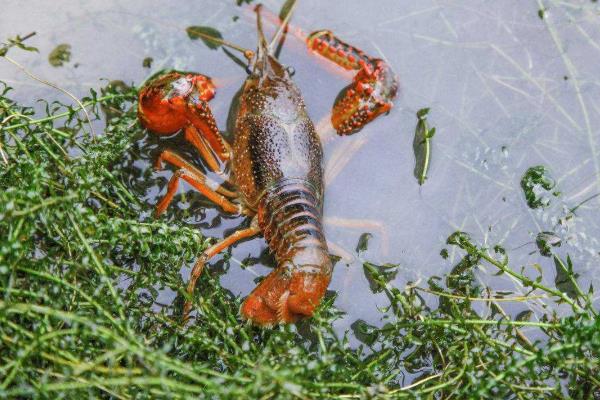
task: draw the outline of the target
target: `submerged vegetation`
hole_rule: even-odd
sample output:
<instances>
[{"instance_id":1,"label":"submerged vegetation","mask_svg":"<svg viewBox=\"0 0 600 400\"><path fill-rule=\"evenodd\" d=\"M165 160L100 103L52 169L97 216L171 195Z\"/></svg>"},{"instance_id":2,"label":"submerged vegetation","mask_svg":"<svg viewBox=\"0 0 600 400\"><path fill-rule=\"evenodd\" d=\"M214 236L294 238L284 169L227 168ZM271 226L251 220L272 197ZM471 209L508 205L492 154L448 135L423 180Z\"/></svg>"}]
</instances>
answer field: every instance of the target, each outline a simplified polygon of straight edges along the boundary
<instances>
[{"instance_id":1,"label":"submerged vegetation","mask_svg":"<svg viewBox=\"0 0 600 400\"><path fill-rule=\"evenodd\" d=\"M428 129L427 115L429 112L429 108L420 109L416 114L417 118L417 124L415 130L413 144L413 149L415 157L415 162L414 175L419 185L423 185L426 181L430 163L431 155L431 140L435 134L435 128Z\"/></svg>"},{"instance_id":2,"label":"submerged vegetation","mask_svg":"<svg viewBox=\"0 0 600 400\"><path fill-rule=\"evenodd\" d=\"M544 165L539 165L528 168L521 180L521 186L528 206L533 209L547 207L550 203L550 197L546 193L554 189L556 184L552 178L551 178L547 169ZM551 195L558 196L560 192L553 192Z\"/></svg>"},{"instance_id":3,"label":"submerged vegetation","mask_svg":"<svg viewBox=\"0 0 600 400\"><path fill-rule=\"evenodd\" d=\"M75 107L46 99L41 110L13 101L11 87L0 82L0 398L218 398L433 398L600 399L600 321L592 287L580 287L572 260L554 252L561 242L553 232L540 232L535 241L547 264L524 267L512 264L503 248L458 231L450 235L439 260L455 252L461 256L450 273L400 287L393 284L399 265L363 262L363 272L373 293L383 293L387 299L378 327L358 319L343 336L335 331L332 324L343 315L330 295L313 319L291 326L260 329L241 322L238 313L241 300L219 285L219 276L209 270L200 280L194 302L197 318L184 326L180 314L186 294L182 272L211 241L183 223L154 220L134 187L127 185L128 173L118 163L144 134L136 119L136 89L114 81L99 93L93 91ZM533 208L546 207L555 184L542 165L528 169L521 182L526 202ZM420 185L427 179L432 130L427 127L425 109L420 111L414 144L417 163L414 174ZM503 274L522 290L517 294L483 284L481 275ZM168 288L177 294L174 304L160 305L159 292ZM205 40L202 34L217 35L198 25L187 30L191 38ZM366 252L371 234L362 235L355 252ZM514 316L506 310L506 303L517 304L523 310ZM8 46L25 48L20 37Z\"/></svg>"},{"instance_id":4,"label":"submerged vegetation","mask_svg":"<svg viewBox=\"0 0 600 400\"><path fill-rule=\"evenodd\" d=\"M541 279L511 265L502 248L479 245L464 233L456 232L447 243L463 252L463 258L446 278L432 277L426 286L395 287L389 283L396 273L395 265L363 265L373 291L386 293L390 305L381 310L386 322L381 328L357 320L351 328L362 345L351 348L348 334L340 337L333 331L332 322L341 315L329 297L314 320L264 331L240 322L238 315L239 300L220 286L216 275L205 274L195 301L198 318L184 327L179 316L185 285L179 271L208 244L201 233L180 224L138 219L143 207L124 182L123 171L112 166L143 133L135 118L135 90L113 85L80 101L96 120L104 110L111 110L102 134L92 137L86 117L78 108L47 101L43 117L10 99L10 88L3 84L0 106L2 152L0 186L0 398L46 397L185 398L193 394L222 397L310 398L321 396L412 398L476 397L481 398L592 398L600 396L600 321L591 299L593 288L579 288L571 261L552 256L561 277L555 288L545 285ZM524 287L525 295L515 297L483 286L474 279L479 270L507 275ZM173 307L156 308L157 290L167 287L179 294ZM537 318L527 311L512 319L501 308L505 301L520 302L537 312ZM561 317L551 308L539 307L541 298L566 306L568 317ZM364 250L369 242L364 239L356 251ZM437 307L424 298L437 298Z\"/></svg>"}]
</instances>

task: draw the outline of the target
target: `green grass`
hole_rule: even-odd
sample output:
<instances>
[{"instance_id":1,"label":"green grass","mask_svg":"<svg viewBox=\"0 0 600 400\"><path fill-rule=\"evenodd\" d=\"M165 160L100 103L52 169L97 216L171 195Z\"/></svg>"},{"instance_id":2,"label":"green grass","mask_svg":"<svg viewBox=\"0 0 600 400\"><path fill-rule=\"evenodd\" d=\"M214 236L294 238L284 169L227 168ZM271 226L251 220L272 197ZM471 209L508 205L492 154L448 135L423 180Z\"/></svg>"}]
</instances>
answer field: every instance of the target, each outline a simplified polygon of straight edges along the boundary
<instances>
[{"instance_id":1,"label":"green grass","mask_svg":"<svg viewBox=\"0 0 600 400\"><path fill-rule=\"evenodd\" d=\"M459 231L447 240L463 257L449 275L430 279L425 287L393 287L393 266L364 263L365 273L374 291L387 294L386 324L378 328L358 320L352 327L362 346L350 348L348 336L337 336L331 325L341 314L329 297L314 318L299 324L263 330L242 323L237 312L241 301L219 285L217 276L203 275L194 300L199 319L188 326L181 325L179 312L186 290L179 269L193 260L209 242L201 233L182 224L138 217L146 208L125 184L125 172L113 166L144 133L137 123L135 109L136 90L113 85L102 93L81 100L94 119L109 117L102 132L93 138L85 116L79 108L48 101L44 116L12 100L10 88L2 84L0 92L0 141L4 158L0 160L0 398L187 398L194 396L213 398L435 398L600 399L600 320L591 300L594 289L579 287L570 260L552 256L562 278L560 288L546 286L540 278L511 265L502 247L479 246L478 241ZM491 273L503 273L525 288L528 295L510 299L479 284L474 271L481 266ZM511 320L501 307L508 300L534 306L539 298L551 299L552 307L546 307L533 321L527 313ZM168 287L178 293L175 306L157 311L153 306L159 289ZM436 308L424 300L424 293L438 299ZM417 378L405 383L406 374ZM554 312L560 307L567 318ZM526 338L533 331L536 341Z\"/></svg>"}]
</instances>

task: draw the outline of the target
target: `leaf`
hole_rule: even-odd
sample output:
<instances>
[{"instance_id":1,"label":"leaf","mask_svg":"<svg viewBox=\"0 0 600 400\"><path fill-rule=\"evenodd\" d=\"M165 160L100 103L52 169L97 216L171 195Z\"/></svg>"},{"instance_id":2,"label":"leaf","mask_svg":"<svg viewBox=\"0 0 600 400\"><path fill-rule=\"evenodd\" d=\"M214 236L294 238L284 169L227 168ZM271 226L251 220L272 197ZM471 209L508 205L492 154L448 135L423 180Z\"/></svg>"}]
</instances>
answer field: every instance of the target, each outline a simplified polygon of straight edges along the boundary
<instances>
[{"instance_id":1,"label":"leaf","mask_svg":"<svg viewBox=\"0 0 600 400\"><path fill-rule=\"evenodd\" d=\"M351 324L351 328L356 338L363 343L370 346L376 341L378 334L379 330L374 326L367 323L364 320L360 319Z\"/></svg>"},{"instance_id":2,"label":"leaf","mask_svg":"<svg viewBox=\"0 0 600 400\"><path fill-rule=\"evenodd\" d=\"M19 42L15 43L15 46L23 50L33 52L38 52L39 54L39 50L36 47L24 45L20 40Z\"/></svg>"},{"instance_id":3,"label":"leaf","mask_svg":"<svg viewBox=\"0 0 600 400\"><path fill-rule=\"evenodd\" d=\"M426 118L430 108L425 108L417 111L416 115L418 120L415 130L415 134L413 142L413 148L415 159L414 175L417 180L419 185L423 185L426 179L430 163L431 149L431 145L430 141L436 132L434 128L429 129Z\"/></svg>"},{"instance_id":4,"label":"leaf","mask_svg":"<svg viewBox=\"0 0 600 400\"><path fill-rule=\"evenodd\" d=\"M545 15L546 9L542 8L538 10L538 16L540 19L544 19L545 17Z\"/></svg>"},{"instance_id":5,"label":"leaf","mask_svg":"<svg viewBox=\"0 0 600 400\"><path fill-rule=\"evenodd\" d=\"M517 321L529 321L531 316L533 315L533 312L530 310L526 310L524 311L523 311L518 314L517 315L515 319Z\"/></svg>"},{"instance_id":6,"label":"leaf","mask_svg":"<svg viewBox=\"0 0 600 400\"><path fill-rule=\"evenodd\" d=\"M281 9L279 15L280 21L286 20L285 19L290 12L292 8L296 1L297 0L286 0Z\"/></svg>"},{"instance_id":7,"label":"leaf","mask_svg":"<svg viewBox=\"0 0 600 400\"><path fill-rule=\"evenodd\" d=\"M436 291L442 292L446 289L436 282L438 281L442 281L442 278L434 275L435 276L431 276L428 280L428 285L429 289Z\"/></svg>"},{"instance_id":8,"label":"leaf","mask_svg":"<svg viewBox=\"0 0 600 400\"><path fill-rule=\"evenodd\" d=\"M218 49L221 45L220 40L223 38L221 33L217 30L211 27L203 26L191 26L186 29L189 39L194 40L201 39L208 48L213 49ZM217 40L210 40L215 39Z\"/></svg>"},{"instance_id":9,"label":"leaf","mask_svg":"<svg viewBox=\"0 0 600 400\"><path fill-rule=\"evenodd\" d=\"M536 239L536 244L538 248L541 255L543 256L550 257L552 253L551 247L559 247L561 244L561 238L553 232L544 231L537 234Z\"/></svg>"},{"instance_id":10,"label":"leaf","mask_svg":"<svg viewBox=\"0 0 600 400\"><path fill-rule=\"evenodd\" d=\"M39 52L38 48L31 46L27 46L22 42L30 38L36 34L36 31L26 35L22 37L19 35L13 38L8 38L8 44L3 45L0 49L0 58L6 55L11 47L17 47L23 50L33 52Z\"/></svg>"},{"instance_id":11,"label":"leaf","mask_svg":"<svg viewBox=\"0 0 600 400\"><path fill-rule=\"evenodd\" d=\"M419 110L418 110L416 114L418 119L420 120L425 118L428 113L430 109L431 108L424 108Z\"/></svg>"},{"instance_id":12,"label":"leaf","mask_svg":"<svg viewBox=\"0 0 600 400\"><path fill-rule=\"evenodd\" d=\"M49 63L54 67L60 67L71 60L71 45L63 43L56 46L50 53L48 57Z\"/></svg>"},{"instance_id":13,"label":"leaf","mask_svg":"<svg viewBox=\"0 0 600 400\"><path fill-rule=\"evenodd\" d=\"M444 248L440 251L440 255L443 259L447 259L449 256L448 250Z\"/></svg>"},{"instance_id":14,"label":"leaf","mask_svg":"<svg viewBox=\"0 0 600 400\"><path fill-rule=\"evenodd\" d=\"M465 295L475 297L478 295L479 289L475 277L474 270L478 264L479 260L477 257L472 257L471 255L467 254L455 265L446 277L446 286L451 289Z\"/></svg>"},{"instance_id":15,"label":"leaf","mask_svg":"<svg viewBox=\"0 0 600 400\"><path fill-rule=\"evenodd\" d=\"M576 299L578 296L578 288L576 283L576 279L578 275L574 273L571 262L570 257L567 257L567 266L558 256L553 256L556 270L555 285L557 289L566 294L572 299Z\"/></svg>"},{"instance_id":16,"label":"leaf","mask_svg":"<svg viewBox=\"0 0 600 400\"><path fill-rule=\"evenodd\" d=\"M363 263L363 270L366 277L369 283L370 288L373 293L378 293L382 291L386 286L386 284L395 278L398 272L399 265L395 264L389 264L377 265L367 262Z\"/></svg>"},{"instance_id":17,"label":"leaf","mask_svg":"<svg viewBox=\"0 0 600 400\"><path fill-rule=\"evenodd\" d=\"M356 247L356 252L359 253L367 250L368 248L368 244L371 237L372 239L372 234L370 233L362 233L360 237Z\"/></svg>"},{"instance_id":18,"label":"leaf","mask_svg":"<svg viewBox=\"0 0 600 400\"><path fill-rule=\"evenodd\" d=\"M112 80L105 87L100 90L103 96L109 93L118 94L124 94L132 90L132 87L121 80ZM123 110L110 104L101 104L100 108L102 109L106 116L106 120L110 121L113 118L121 116L123 114ZM96 98L95 92L92 92L92 97Z\"/></svg>"},{"instance_id":19,"label":"leaf","mask_svg":"<svg viewBox=\"0 0 600 400\"><path fill-rule=\"evenodd\" d=\"M509 296L514 294L514 292L512 291L503 291L499 290L495 292L496 294L497 295L501 297L504 296Z\"/></svg>"},{"instance_id":20,"label":"leaf","mask_svg":"<svg viewBox=\"0 0 600 400\"><path fill-rule=\"evenodd\" d=\"M528 206L533 209L547 207L550 203L550 199L545 192L551 191L555 186L555 182L549 174L548 169L542 165L537 165L527 169L522 178L520 183ZM557 192L552 194L555 196L561 194Z\"/></svg>"},{"instance_id":21,"label":"leaf","mask_svg":"<svg viewBox=\"0 0 600 400\"><path fill-rule=\"evenodd\" d=\"M446 243L452 245L458 246L462 249L467 250L473 246L472 240L469 234L461 231L455 231L448 237Z\"/></svg>"}]
</instances>

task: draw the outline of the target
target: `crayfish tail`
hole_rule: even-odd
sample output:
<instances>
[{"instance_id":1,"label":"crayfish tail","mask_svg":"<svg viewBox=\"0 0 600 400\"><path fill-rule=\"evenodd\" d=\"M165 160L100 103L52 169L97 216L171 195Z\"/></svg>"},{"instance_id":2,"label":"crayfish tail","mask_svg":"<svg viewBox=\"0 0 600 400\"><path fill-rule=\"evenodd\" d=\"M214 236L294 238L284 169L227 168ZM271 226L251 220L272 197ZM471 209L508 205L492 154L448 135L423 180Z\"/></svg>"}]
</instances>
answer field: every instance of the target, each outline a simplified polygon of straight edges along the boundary
<instances>
[{"instance_id":1,"label":"crayfish tail","mask_svg":"<svg viewBox=\"0 0 600 400\"><path fill-rule=\"evenodd\" d=\"M398 81L396 76L389 65L383 60L370 57L361 50L342 41L330 31L326 30L312 32L307 38L307 45L309 49L345 69L358 71L354 78L352 83L341 92L334 104L331 121L333 126L340 135L348 135L359 131L368 123L380 115L388 112L391 108L398 89Z\"/></svg>"},{"instance_id":2,"label":"crayfish tail","mask_svg":"<svg viewBox=\"0 0 600 400\"><path fill-rule=\"evenodd\" d=\"M269 190L261 200L258 213L259 223L266 239L278 262L277 268L263 280L248 297L242 306L241 312L243 317L258 325L294 322L303 317L311 316L325 294L333 270L322 228L319 194L305 181L290 180Z\"/></svg>"}]
</instances>

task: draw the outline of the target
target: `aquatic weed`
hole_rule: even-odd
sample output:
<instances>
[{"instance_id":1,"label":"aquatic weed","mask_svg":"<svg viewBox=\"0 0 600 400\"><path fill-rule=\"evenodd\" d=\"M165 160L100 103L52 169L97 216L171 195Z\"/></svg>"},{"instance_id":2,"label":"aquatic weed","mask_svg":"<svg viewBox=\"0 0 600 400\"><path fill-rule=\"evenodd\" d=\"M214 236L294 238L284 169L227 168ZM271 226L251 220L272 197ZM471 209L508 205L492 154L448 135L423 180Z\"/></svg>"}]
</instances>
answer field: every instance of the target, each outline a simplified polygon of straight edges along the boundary
<instances>
[{"instance_id":1,"label":"aquatic weed","mask_svg":"<svg viewBox=\"0 0 600 400\"><path fill-rule=\"evenodd\" d=\"M391 285L389 278L398 271L391 265L378 266L365 261L364 269L374 288L387 296L388 304L380 310L384 325L379 327L358 321L351 328L362 345L351 347L349 335L337 336L331 324L341 315L330 296L313 320L263 331L239 321L240 299L228 293L210 273L203 276L195 301L196 320L188 326L181 325L180 314L185 285L179 269L194 259L209 242L199 231L176 222L170 223L138 217L145 207L124 183L125 175L115 164L143 132L135 120L136 89L116 84L81 100L93 116L106 120L102 135L91 137L83 128L88 122L77 107L48 101L44 116L10 99L10 88L3 84L0 99L1 140L4 157L0 177L0 309L0 397L7 398L187 398L191 396L215 398L316 398L320 397L379 398L589 398L600 397L600 321L593 304L593 288L580 288L570 260L551 254L558 272L556 286L511 265L501 246L483 246L462 231L448 237L448 244L464 254L448 277L431 278L426 287L411 283L403 288ZM483 286L476 277L488 269L508 276L524 288L521 294L506 294ZM505 300L537 309L513 319L501 308ZM179 294L174 305L157 304L159 291L169 289ZM564 305L569 309L562 316L552 307L544 307L540 299ZM426 295L438 300L438 307L425 300ZM110 108L108 119L101 113Z\"/></svg>"}]
</instances>

